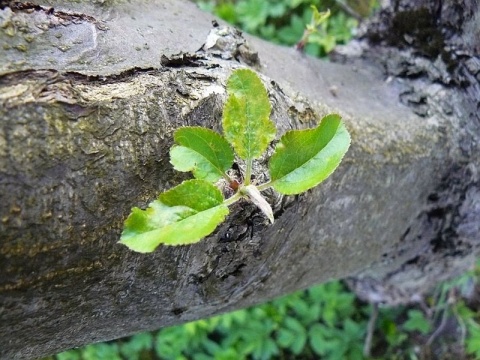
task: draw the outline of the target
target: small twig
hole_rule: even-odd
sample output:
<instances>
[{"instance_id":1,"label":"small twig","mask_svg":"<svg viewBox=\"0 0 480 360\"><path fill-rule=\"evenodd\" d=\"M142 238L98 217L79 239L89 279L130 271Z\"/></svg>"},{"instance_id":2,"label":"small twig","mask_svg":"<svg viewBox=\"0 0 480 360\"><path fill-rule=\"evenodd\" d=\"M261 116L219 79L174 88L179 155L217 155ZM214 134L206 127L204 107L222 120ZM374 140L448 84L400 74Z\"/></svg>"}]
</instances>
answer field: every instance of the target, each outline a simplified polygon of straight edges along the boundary
<instances>
[{"instance_id":1,"label":"small twig","mask_svg":"<svg viewBox=\"0 0 480 360\"><path fill-rule=\"evenodd\" d=\"M452 309L455 302L455 289L453 288L448 291L446 306L443 310L442 317L440 324L434 332L429 338L427 342L426 341L426 346L430 347L436 339L444 329L447 323L448 317L448 311L451 307Z\"/></svg>"},{"instance_id":2,"label":"small twig","mask_svg":"<svg viewBox=\"0 0 480 360\"><path fill-rule=\"evenodd\" d=\"M461 332L460 341L461 346L464 347L466 334L467 332L466 325L460 314L459 315L458 310L456 306L458 300L457 297L458 295L455 288L451 289L451 293L449 295L448 303L450 306L452 310L452 312L456 319Z\"/></svg>"},{"instance_id":3,"label":"small twig","mask_svg":"<svg viewBox=\"0 0 480 360\"><path fill-rule=\"evenodd\" d=\"M305 29L301 39L299 40L295 46L295 49L301 52L303 52L306 44L307 44L308 38L310 35L310 31L306 29Z\"/></svg>"},{"instance_id":4,"label":"small twig","mask_svg":"<svg viewBox=\"0 0 480 360\"><path fill-rule=\"evenodd\" d=\"M426 343L426 346L429 348L438 336L444 329L446 325L448 317L448 309L449 308L443 310L443 312L441 322L440 324L434 332L429 338Z\"/></svg>"},{"instance_id":5,"label":"small twig","mask_svg":"<svg viewBox=\"0 0 480 360\"><path fill-rule=\"evenodd\" d=\"M460 339L460 343L463 349L465 346L465 340L467 331L465 323L461 317L458 313L456 307L453 307L452 310L457 320L458 324L458 325L460 328L461 334Z\"/></svg>"},{"instance_id":6,"label":"small twig","mask_svg":"<svg viewBox=\"0 0 480 360\"><path fill-rule=\"evenodd\" d=\"M367 358L370 357L373 335L375 328L376 322L378 315L378 303L373 303L372 306L372 312L370 316L369 323L368 321L367 334L365 340L363 351L363 355Z\"/></svg>"}]
</instances>

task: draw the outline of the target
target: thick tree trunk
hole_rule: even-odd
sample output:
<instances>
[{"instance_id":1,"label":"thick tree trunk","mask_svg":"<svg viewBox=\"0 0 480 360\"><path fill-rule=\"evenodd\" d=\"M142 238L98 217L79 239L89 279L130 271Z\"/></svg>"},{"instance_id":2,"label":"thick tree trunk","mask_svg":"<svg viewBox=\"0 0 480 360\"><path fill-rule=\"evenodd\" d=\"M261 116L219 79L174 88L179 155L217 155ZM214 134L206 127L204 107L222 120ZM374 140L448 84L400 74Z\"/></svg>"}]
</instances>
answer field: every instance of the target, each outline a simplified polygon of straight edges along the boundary
<instances>
[{"instance_id":1,"label":"thick tree trunk","mask_svg":"<svg viewBox=\"0 0 480 360\"><path fill-rule=\"evenodd\" d=\"M265 301L275 296L335 278L357 276L351 282L359 294L372 301L393 303L413 301L433 284L466 269L478 254L480 226L478 79L480 73L477 1L423 1L393 3L367 27L362 39L337 52L336 58L345 64L327 63L248 37L250 50L233 30L219 38L226 45L199 51L212 28L212 17L197 10L193 4L174 0L141 3L107 2L92 5L47 1L25 4L0 2L0 75L0 181L1 185L0 222L0 358L37 358L72 347L200 318ZM191 246L163 247L148 255L134 253L117 244L124 220L132 206L143 206L163 191L186 177L173 171L168 156L173 130L183 125L200 125L220 130L221 109L225 96L224 83L232 69L249 65L261 73L273 104L272 117L280 131L314 125L324 113L335 112L342 114L352 135L352 146L340 168L321 186L301 196L273 198L276 222L271 226L254 207L244 203L232 207L230 217L211 237Z\"/></svg>"}]
</instances>

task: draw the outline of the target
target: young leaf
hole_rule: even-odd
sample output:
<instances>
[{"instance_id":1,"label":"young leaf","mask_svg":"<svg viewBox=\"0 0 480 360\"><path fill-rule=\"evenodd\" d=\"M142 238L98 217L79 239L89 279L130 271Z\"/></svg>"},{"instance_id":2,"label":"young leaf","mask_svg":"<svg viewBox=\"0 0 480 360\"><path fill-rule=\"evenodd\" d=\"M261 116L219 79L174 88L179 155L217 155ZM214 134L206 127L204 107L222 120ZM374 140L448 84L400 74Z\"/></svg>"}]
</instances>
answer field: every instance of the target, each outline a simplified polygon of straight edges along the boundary
<instances>
[{"instance_id":1,"label":"young leaf","mask_svg":"<svg viewBox=\"0 0 480 360\"><path fill-rule=\"evenodd\" d=\"M176 170L185 172L192 171L195 178L205 180L213 183L220 179L232 165L234 160L234 153L228 142L219 134L212 130L200 127L184 127L177 130L174 135L174 139L178 145L173 146L170 152L171 162Z\"/></svg>"},{"instance_id":2,"label":"young leaf","mask_svg":"<svg viewBox=\"0 0 480 360\"><path fill-rule=\"evenodd\" d=\"M246 69L240 69L233 72L229 78L227 84L227 91L229 95L223 110L223 126L225 137L233 146L237 154L244 160L250 160L260 157L266 149L269 143L274 139L276 131L274 123L269 119L271 110L269 99L265 88L259 77L252 70Z\"/></svg>"},{"instance_id":3,"label":"young leaf","mask_svg":"<svg viewBox=\"0 0 480 360\"><path fill-rule=\"evenodd\" d=\"M280 193L288 195L301 193L317 185L324 180L336 169L350 145L350 137L339 115L333 114L324 117L318 127L313 129L289 131L281 138L270 160L269 165L272 187Z\"/></svg>"},{"instance_id":4,"label":"young leaf","mask_svg":"<svg viewBox=\"0 0 480 360\"><path fill-rule=\"evenodd\" d=\"M320 12L315 5L311 5L312 13L312 18L311 25L315 27L316 28L322 24L324 22L330 17L330 10L328 9L324 12Z\"/></svg>"},{"instance_id":5,"label":"young leaf","mask_svg":"<svg viewBox=\"0 0 480 360\"><path fill-rule=\"evenodd\" d=\"M229 211L227 206L223 204L223 196L218 188L203 180L189 180L168 191L161 194L158 199L150 203L148 208L144 210L133 208L131 213L125 222L120 242L135 251L144 253L151 252L160 244L169 245L184 245L194 243L213 232L217 226L222 222Z\"/></svg>"},{"instance_id":6,"label":"young leaf","mask_svg":"<svg viewBox=\"0 0 480 360\"><path fill-rule=\"evenodd\" d=\"M217 187L203 180L198 180L194 179L185 181L179 185L159 195L159 200L167 206L186 206L198 212L200 212L222 204L224 200L222 193Z\"/></svg>"}]
</instances>

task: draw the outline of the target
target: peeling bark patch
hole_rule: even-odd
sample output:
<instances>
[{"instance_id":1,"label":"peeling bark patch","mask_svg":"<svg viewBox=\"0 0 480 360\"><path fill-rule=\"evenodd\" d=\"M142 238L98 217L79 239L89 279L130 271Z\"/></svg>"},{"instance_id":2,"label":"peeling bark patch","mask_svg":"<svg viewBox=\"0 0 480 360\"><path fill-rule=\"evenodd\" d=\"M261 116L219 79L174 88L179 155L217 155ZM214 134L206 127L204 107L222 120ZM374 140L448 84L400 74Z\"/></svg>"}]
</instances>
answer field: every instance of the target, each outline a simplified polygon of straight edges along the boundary
<instances>
[{"instance_id":1,"label":"peeling bark patch","mask_svg":"<svg viewBox=\"0 0 480 360\"><path fill-rule=\"evenodd\" d=\"M85 75L75 72L70 72L62 73L52 70L42 70L38 71L34 70L15 72L0 76L0 107L11 108L23 104L32 102L49 103L60 103L70 105L69 111L74 114L79 112L80 116L84 116L91 112L91 109L81 109L77 107L78 97L78 85L92 86L90 85L105 86L112 84L116 84L127 83L142 74L158 75L161 70L150 68L133 68L120 73L108 76L93 76Z\"/></svg>"},{"instance_id":2,"label":"peeling bark patch","mask_svg":"<svg viewBox=\"0 0 480 360\"><path fill-rule=\"evenodd\" d=\"M291 106L288 110L288 112L289 116L295 119L298 123L314 124L318 123L319 119L318 114L310 107L306 107L303 109L298 110L296 106Z\"/></svg>"},{"instance_id":3,"label":"peeling bark patch","mask_svg":"<svg viewBox=\"0 0 480 360\"><path fill-rule=\"evenodd\" d=\"M199 60L205 60L205 57L196 54L185 53L181 54L178 54L167 57L166 55L162 55L161 60L161 65L165 67L179 68L182 67L199 67L205 65Z\"/></svg>"},{"instance_id":4,"label":"peeling bark patch","mask_svg":"<svg viewBox=\"0 0 480 360\"><path fill-rule=\"evenodd\" d=\"M207 37L205 44L204 43L199 51L203 51L216 57L229 60L229 59L233 59L258 69L260 66L260 60L257 52L253 50L243 36L241 31L233 27L220 27L214 23L214 27L210 32Z\"/></svg>"},{"instance_id":5,"label":"peeling bark patch","mask_svg":"<svg viewBox=\"0 0 480 360\"><path fill-rule=\"evenodd\" d=\"M91 16L86 14L76 13L71 13L62 11L58 11L51 7L46 7L42 6L29 2L7 1L2 1L0 4L0 9L3 9L7 7L14 11L23 11L27 12L32 11L37 11L46 13L48 15L54 16L61 20L65 21L74 22L82 21L87 22L94 24L100 30L108 30L105 24Z\"/></svg>"},{"instance_id":6,"label":"peeling bark patch","mask_svg":"<svg viewBox=\"0 0 480 360\"><path fill-rule=\"evenodd\" d=\"M400 101L411 108L413 112L422 117L424 117L428 115L429 106L427 102L427 95L419 93L412 89L404 92L400 94Z\"/></svg>"}]
</instances>

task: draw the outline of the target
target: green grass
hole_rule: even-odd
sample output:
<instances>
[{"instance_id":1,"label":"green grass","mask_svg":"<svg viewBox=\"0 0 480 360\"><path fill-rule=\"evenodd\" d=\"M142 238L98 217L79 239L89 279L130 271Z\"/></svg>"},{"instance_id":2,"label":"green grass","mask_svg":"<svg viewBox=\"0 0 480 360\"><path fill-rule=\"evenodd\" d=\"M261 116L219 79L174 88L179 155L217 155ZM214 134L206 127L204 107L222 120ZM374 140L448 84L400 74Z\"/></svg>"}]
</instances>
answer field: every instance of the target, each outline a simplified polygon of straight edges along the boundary
<instances>
[{"instance_id":1,"label":"green grass","mask_svg":"<svg viewBox=\"0 0 480 360\"><path fill-rule=\"evenodd\" d=\"M292 294L262 305L178 326L166 328L154 333L145 333L115 342L89 345L81 349L71 350L57 355L53 359L62 360L126 359L259 359L290 358L299 356L304 359L314 359L320 356L325 359L339 359L343 358L360 359L368 314L367 306L356 304L355 296L346 290L340 282L333 282Z\"/></svg>"},{"instance_id":2,"label":"green grass","mask_svg":"<svg viewBox=\"0 0 480 360\"><path fill-rule=\"evenodd\" d=\"M186 359L200 360L213 359L224 360L233 359L326 359L330 360L351 359L363 359L363 348L372 306L361 302L338 280L285 296L262 305L149 333L144 333L112 342L89 345L83 348L68 351L49 358L49 360L90 360L105 359L109 360ZM480 315L477 308L467 303L473 299L465 295L476 288L480 266L452 281L440 285L426 300L427 314L420 306L407 306L380 309L374 332L372 351L375 359L419 359L435 350L456 359L469 354L472 359L480 357ZM444 328L447 321L449 328Z\"/></svg>"}]
</instances>

